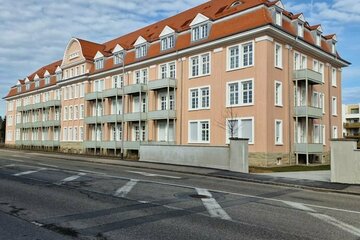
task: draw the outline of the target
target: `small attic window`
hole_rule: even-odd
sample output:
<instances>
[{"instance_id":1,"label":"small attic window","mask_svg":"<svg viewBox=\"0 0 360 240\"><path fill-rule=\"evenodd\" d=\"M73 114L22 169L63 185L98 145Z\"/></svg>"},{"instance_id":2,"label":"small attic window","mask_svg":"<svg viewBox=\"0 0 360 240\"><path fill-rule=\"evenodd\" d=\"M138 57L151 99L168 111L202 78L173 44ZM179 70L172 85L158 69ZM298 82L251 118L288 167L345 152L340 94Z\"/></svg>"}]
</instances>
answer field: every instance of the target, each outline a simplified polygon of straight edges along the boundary
<instances>
[{"instance_id":1,"label":"small attic window","mask_svg":"<svg viewBox=\"0 0 360 240\"><path fill-rule=\"evenodd\" d=\"M278 11L276 11L275 14L275 21L276 25L281 26L282 26L282 12Z\"/></svg>"},{"instance_id":2,"label":"small attic window","mask_svg":"<svg viewBox=\"0 0 360 240\"><path fill-rule=\"evenodd\" d=\"M335 54L336 54L336 44L334 41L332 44L332 53Z\"/></svg>"},{"instance_id":3,"label":"small attic window","mask_svg":"<svg viewBox=\"0 0 360 240\"><path fill-rule=\"evenodd\" d=\"M242 4L242 2L240 1L237 1L233 2L230 6L230 8L232 8Z\"/></svg>"},{"instance_id":4,"label":"small attic window","mask_svg":"<svg viewBox=\"0 0 360 240\"><path fill-rule=\"evenodd\" d=\"M17 93L20 93L22 89L22 87L23 86L19 85L17 87Z\"/></svg>"}]
</instances>

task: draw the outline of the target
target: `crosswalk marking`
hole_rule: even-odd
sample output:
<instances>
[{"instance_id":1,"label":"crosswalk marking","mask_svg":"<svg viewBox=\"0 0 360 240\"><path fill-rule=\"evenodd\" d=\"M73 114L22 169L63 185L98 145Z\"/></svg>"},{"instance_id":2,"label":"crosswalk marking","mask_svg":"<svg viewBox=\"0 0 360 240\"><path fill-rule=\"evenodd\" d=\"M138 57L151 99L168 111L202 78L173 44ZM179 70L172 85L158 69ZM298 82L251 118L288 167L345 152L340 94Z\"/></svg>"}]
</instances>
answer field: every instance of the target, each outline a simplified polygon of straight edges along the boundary
<instances>
[{"instance_id":1,"label":"crosswalk marking","mask_svg":"<svg viewBox=\"0 0 360 240\"><path fill-rule=\"evenodd\" d=\"M15 176L20 176L27 175L39 172L40 171L46 170L46 168L41 168L37 170L35 170L22 172L14 174L12 175Z\"/></svg>"},{"instance_id":2,"label":"crosswalk marking","mask_svg":"<svg viewBox=\"0 0 360 240\"><path fill-rule=\"evenodd\" d=\"M196 189L196 190L199 195L203 195L209 198L203 198L201 199L203 203L212 218L213 217L220 218L226 220L231 220L231 218L222 208L218 203L212 196L212 195L207 189L197 188Z\"/></svg>"},{"instance_id":3,"label":"crosswalk marking","mask_svg":"<svg viewBox=\"0 0 360 240\"><path fill-rule=\"evenodd\" d=\"M70 182L76 180L82 176L84 176L87 174L83 173L79 173L79 174L68 177L60 181L61 183L65 183Z\"/></svg>"},{"instance_id":4,"label":"crosswalk marking","mask_svg":"<svg viewBox=\"0 0 360 240\"><path fill-rule=\"evenodd\" d=\"M133 187L137 184L138 180L132 179L128 182L122 187L118 189L117 190L114 194L114 196L119 197L124 197L131 191Z\"/></svg>"}]
</instances>

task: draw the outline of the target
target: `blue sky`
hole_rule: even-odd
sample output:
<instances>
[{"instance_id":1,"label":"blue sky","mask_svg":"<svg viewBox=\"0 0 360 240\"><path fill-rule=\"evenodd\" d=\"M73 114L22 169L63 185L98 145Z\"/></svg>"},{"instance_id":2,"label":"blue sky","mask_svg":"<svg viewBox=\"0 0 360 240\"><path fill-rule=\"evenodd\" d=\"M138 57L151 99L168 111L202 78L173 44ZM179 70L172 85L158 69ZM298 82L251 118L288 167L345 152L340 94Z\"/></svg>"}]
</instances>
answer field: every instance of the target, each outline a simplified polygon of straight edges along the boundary
<instances>
[{"instance_id":1,"label":"blue sky","mask_svg":"<svg viewBox=\"0 0 360 240\"><path fill-rule=\"evenodd\" d=\"M17 80L24 78L40 67L53 61L61 59L66 45L71 37L77 37L100 43L112 39L161 19L165 18L206 1L207 0L151 0L151 4L147 4L146 7L138 8L145 3L141 0L93 0L89 1L81 0L64 0L60 1L46 0L0 0L0 96L2 97L6 95L10 87L16 84ZM343 103L360 103L360 0L283 0L286 9L294 13L303 12L307 21L312 25L321 23L325 34L336 33L338 38L338 50L343 58L352 62L352 66L343 70ZM0 99L0 115L5 115L5 102Z\"/></svg>"}]
</instances>

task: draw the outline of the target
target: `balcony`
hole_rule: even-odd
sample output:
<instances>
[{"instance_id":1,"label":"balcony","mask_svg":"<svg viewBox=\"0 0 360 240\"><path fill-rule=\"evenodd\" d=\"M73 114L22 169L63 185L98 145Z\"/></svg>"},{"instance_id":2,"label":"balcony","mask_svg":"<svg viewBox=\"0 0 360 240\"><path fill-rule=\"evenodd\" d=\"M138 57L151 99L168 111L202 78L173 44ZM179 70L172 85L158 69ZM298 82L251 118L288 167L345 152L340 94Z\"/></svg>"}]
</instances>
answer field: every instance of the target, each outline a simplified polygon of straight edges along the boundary
<instances>
[{"instance_id":1,"label":"balcony","mask_svg":"<svg viewBox=\"0 0 360 240\"><path fill-rule=\"evenodd\" d=\"M295 70L293 73L293 79L294 81L307 80L309 81L309 84L323 84L322 79L322 74L312 70L308 69L302 69L300 70Z\"/></svg>"},{"instance_id":2,"label":"balcony","mask_svg":"<svg viewBox=\"0 0 360 240\"><path fill-rule=\"evenodd\" d=\"M33 122L32 127L35 128L41 128L42 127L44 122L42 121L35 121L37 122Z\"/></svg>"},{"instance_id":3,"label":"balcony","mask_svg":"<svg viewBox=\"0 0 360 240\"><path fill-rule=\"evenodd\" d=\"M295 108L295 117L307 117L316 119L320 119L323 117L323 113L321 108L314 107L308 106L298 106L296 107Z\"/></svg>"},{"instance_id":4,"label":"balcony","mask_svg":"<svg viewBox=\"0 0 360 240\"><path fill-rule=\"evenodd\" d=\"M147 118L147 114L142 112L141 113L137 112L138 113L128 113L124 115L124 121L128 122L135 121L145 121Z\"/></svg>"},{"instance_id":5,"label":"balcony","mask_svg":"<svg viewBox=\"0 0 360 240\"><path fill-rule=\"evenodd\" d=\"M17 109L18 112L26 111L24 109L24 106L18 106Z\"/></svg>"},{"instance_id":6,"label":"balcony","mask_svg":"<svg viewBox=\"0 0 360 240\"><path fill-rule=\"evenodd\" d=\"M344 123L344 128L349 129L355 129L360 128L360 122L356 123Z\"/></svg>"},{"instance_id":7,"label":"balcony","mask_svg":"<svg viewBox=\"0 0 360 240\"><path fill-rule=\"evenodd\" d=\"M166 78L168 79L161 79L150 81L148 83L148 89L150 90L154 90L161 89L169 87L170 88L176 88L177 84L177 81L174 79Z\"/></svg>"},{"instance_id":8,"label":"balcony","mask_svg":"<svg viewBox=\"0 0 360 240\"><path fill-rule=\"evenodd\" d=\"M84 141L83 143L85 148L100 148L101 146L101 142L103 141Z\"/></svg>"},{"instance_id":9,"label":"balcony","mask_svg":"<svg viewBox=\"0 0 360 240\"><path fill-rule=\"evenodd\" d=\"M85 100L89 101L93 100L102 99L103 97L103 92L93 92L91 93L87 93L85 96Z\"/></svg>"},{"instance_id":10,"label":"balcony","mask_svg":"<svg viewBox=\"0 0 360 240\"><path fill-rule=\"evenodd\" d=\"M23 128L26 129L32 128L33 123L29 122L23 124Z\"/></svg>"},{"instance_id":11,"label":"balcony","mask_svg":"<svg viewBox=\"0 0 360 240\"><path fill-rule=\"evenodd\" d=\"M59 147L60 145L60 141L56 140L58 141L54 140L47 140L42 142L42 146L47 147Z\"/></svg>"},{"instance_id":12,"label":"balcony","mask_svg":"<svg viewBox=\"0 0 360 240\"><path fill-rule=\"evenodd\" d=\"M101 148L106 149L120 149L122 144L122 142L120 141L102 141L101 144Z\"/></svg>"},{"instance_id":13,"label":"balcony","mask_svg":"<svg viewBox=\"0 0 360 240\"><path fill-rule=\"evenodd\" d=\"M60 126L61 122L60 124L60 120L47 120L49 121L44 121L42 126L45 127L51 127Z\"/></svg>"},{"instance_id":14,"label":"balcony","mask_svg":"<svg viewBox=\"0 0 360 240\"><path fill-rule=\"evenodd\" d=\"M106 115L102 117L102 121L106 123L108 123L121 122L123 118L123 115L113 114L111 115Z\"/></svg>"},{"instance_id":15,"label":"balcony","mask_svg":"<svg viewBox=\"0 0 360 240\"><path fill-rule=\"evenodd\" d=\"M59 100L51 100L49 101L45 101L47 102L43 103L43 107L45 108L54 107L60 107L61 105L61 101Z\"/></svg>"},{"instance_id":16,"label":"balcony","mask_svg":"<svg viewBox=\"0 0 360 240\"><path fill-rule=\"evenodd\" d=\"M124 94L124 90L123 89L115 88L113 89L108 89L103 91L103 96L104 98L108 98L118 96L122 96Z\"/></svg>"},{"instance_id":17,"label":"balcony","mask_svg":"<svg viewBox=\"0 0 360 240\"><path fill-rule=\"evenodd\" d=\"M157 111L154 111L148 112L148 119L154 120L167 119L175 119L176 117L176 111L172 110L161 110Z\"/></svg>"},{"instance_id":18,"label":"balcony","mask_svg":"<svg viewBox=\"0 0 360 240\"><path fill-rule=\"evenodd\" d=\"M32 146L33 145L32 142L34 141L28 140L23 140L22 143L22 145L27 146Z\"/></svg>"},{"instance_id":19,"label":"balcony","mask_svg":"<svg viewBox=\"0 0 360 240\"><path fill-rule=\"evenodd\" d=\"M306 153L313 154L322 153L323 151L323 144L321 143L295 143L295 153L304 154L308 154Z\"/></svg>"},{"instance_id":20,"label":"balcony","mask_svg":"<svg viewBox=\"0 0 360 240\"><path fill-rule=\"evenodd\" d=\"M89 116L91 117L87 117L84 119L86 124L94 124L101 123L103 118L103 116Z\"/></svg>"},{"instance_id":21,"label":"balcony","mask_svg":"<svg viewBox=\"0 0 360 240\"><path fill-rule=\"evenodd\" d=\"M132 85L128 85L124 87L124 94L131 94L135 93L146 92L148 89L147 85L143 84L134 84Z\"/></svg>"},{"instance_id":22,"label":"balcony","mask_svg":"<svg viewBox=\"0 0 360 240\"><path fill-rule=\"evenodd\" d=\"M16 123L16 128L23 128L24 126L24 124L22 123Z\"/></svg>"}]
</instances>

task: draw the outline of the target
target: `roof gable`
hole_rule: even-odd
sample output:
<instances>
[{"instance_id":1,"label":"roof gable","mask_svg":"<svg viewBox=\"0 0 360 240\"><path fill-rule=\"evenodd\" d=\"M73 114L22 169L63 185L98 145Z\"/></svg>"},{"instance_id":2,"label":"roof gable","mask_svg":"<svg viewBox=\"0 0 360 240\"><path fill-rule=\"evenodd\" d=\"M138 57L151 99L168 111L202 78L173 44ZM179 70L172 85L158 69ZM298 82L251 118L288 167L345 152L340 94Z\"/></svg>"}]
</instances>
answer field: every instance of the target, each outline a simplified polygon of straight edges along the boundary
<instances>
[{"instance_id":1,"label":"roof gable","mask_svg":"<svg viewBox=\"0 0 360 240\"><path fill-rule=\"evenodd\" d=\"M282 9L286 9L285 8L282 2L282 1L278 1L278 3L277 1L275 5L280 8Z\"/></svg>"},{"instance_id":2,"label":"roof gable","mask_svg":"<svg viewBox=\"0 0 360 240\"><path fill-rule=\"evenodd\" d=\"M35 80L39 80L41 78L37 75L39 74L36 74L33 79Z\"/></svg>"},{"instance_id":3,"label":"roof gable","mask_svg":"<svg viewBox=\"0 0 360 240\"><path fill-rule=\"evenodd\" d=\"M47 69L44 74L45 78L46 77L51 75Z\"/></svg>"},{"instance_id":4,"label":"roof gable","mask_svg":"<svg viewBox=\"0 0 360 240\"><path fill-rule=\"evenodd\" d=\"M112 53L114 53L119 52L124 50L124 49L121 45L117 44L113 50Z\"/></svg>"},{"instance_id":5,"label":"roof gable","mask_svg":"<svg viewBox=\"0 0 360 240\"><path fill-rule=\"evenodd\" d=\"M209 18L200 13L199 12L190 24L189 26L191 27L195 25L200 24L209 20Z\"/></svg>"},{"instance_id":6,"label":"roof gable","mask_svg":"<svg viewBox=\"0 0 360 240\"><path fill-rule=\"evenodd\" d=\"M160 33L159 37L161 37L171 34L175 33L175 30L168 26L165 26L161 33Z\"/></svg>"},{"instance_id":7,"label":"roof gable","mask_svg":"<svg viewBox=\"0 0 360 240\"><path fill-rule=\"evenodd\" d=\"M103 58L105 56L99 51L98 50L94 58L95 59Z\"/></svg>"},{"instance_id":8,"label":"roof gable","mask_svg":"<svg viewBox=\"0 0 360 240\"><path fill-rule=\"evenodd\" d=\"M141 45L139 44L147 43L146 39L141 36L139 36L134 44L134 46Z\"/></svg>"},{"instance_id":9,"label":"roof gable","mask_svg":"<svg viewBox=\"0 0 360 240\"><path fill-rule=\"evenodd\" d=\"M55 69L55 73L59 73L63 71L62 70L59 65L58 67L57 65L56 71Z\"/></svg>"}]
</instances>

